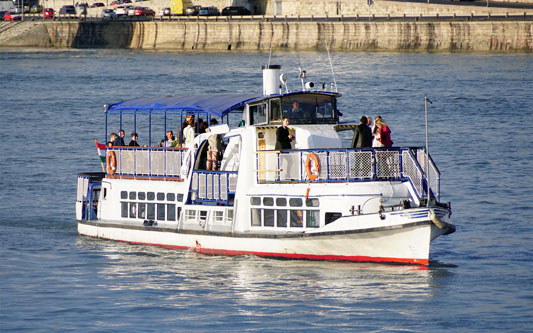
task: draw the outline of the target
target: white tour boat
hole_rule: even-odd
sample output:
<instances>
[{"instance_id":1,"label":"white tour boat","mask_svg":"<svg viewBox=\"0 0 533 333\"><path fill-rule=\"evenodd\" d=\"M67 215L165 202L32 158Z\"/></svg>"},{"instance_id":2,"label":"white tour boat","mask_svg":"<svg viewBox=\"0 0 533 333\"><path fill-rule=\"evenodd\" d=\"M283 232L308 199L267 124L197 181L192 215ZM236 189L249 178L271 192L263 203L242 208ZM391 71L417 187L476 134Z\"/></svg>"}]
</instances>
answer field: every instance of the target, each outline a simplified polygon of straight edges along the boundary
<instances>
[{"instance_id":1,"label":"white tour boat","mask_svg":"<svg viewBox=\"0 0 533 333\"><path fill-rule=\"evenodd\" d=\"M140 138L147 137L151 141L153 124L164 121L164 129L177 129L188 114L205 120L218 119L221 124L210 128L208 132L196 136L188 148L162 147L152 144L142 147L96 145L105 161L104 173L79 173L76 210L79 234L104 239L190 250L208 254L235 255L253 255L276 258L404 263L429 265L430 242L438 236L455 232L455 227L448 222L451 214L450 204L440 203L440 173L424 147L407 147L356 149L343 147L339 131L352 131L357 124L342 124L337 106L338 92L317 89L301 75L301 91L290 92L278 65L263 66L263 94L217 94L190 96L134 99L106 106L106 138L109 117L118 117L122 129L123 118L133 120L134 130L144 130ZM220 135L226 143L216 171L206 169L208 138L212 135ZM290 133L295 136L290 150L275 150L276 131L285 115L290 118ZM298 101L302 112L294 114L288 113L294 101ZM238 127L230 128L227 124L237 122Z\"/></svg>"}]
</instances>

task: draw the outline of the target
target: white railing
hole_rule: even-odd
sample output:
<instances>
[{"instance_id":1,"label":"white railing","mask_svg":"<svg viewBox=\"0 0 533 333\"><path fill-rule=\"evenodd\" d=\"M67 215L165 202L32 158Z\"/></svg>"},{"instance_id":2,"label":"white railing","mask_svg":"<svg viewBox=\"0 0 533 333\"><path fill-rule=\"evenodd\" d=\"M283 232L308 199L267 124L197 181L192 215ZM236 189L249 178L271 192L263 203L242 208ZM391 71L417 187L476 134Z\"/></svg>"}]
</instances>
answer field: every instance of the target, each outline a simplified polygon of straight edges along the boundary
<instances>
[{"instance_id":1,"label":"white railing","mask_svg":"<svg viewBox=\"0 0 533 333\"><path fill-rule=\"evenodd\" d=\"M379 180L411 180L419 198L426 197L426 189L425 155L425 148L379 148L377 149L340 149L269 151L258 151L256 159L256 170L258 183L280 182L349 182ZM430 186L434 195L439 198L440 174L430 156L429 171Z\"/></svg>"},{"instance_id":2,"label":"white railing","mask_svg":"<svg viewBox=\"0 0 533 333\"><path fill-rule=\"evenodd\" d=\"M192 176L191 193L191 200L194 202L201 202L210 201L220 203L229 204L232 200L232 196L235 192L237 184L237 171L194 171Z\"/></svg>"},{"instance_id":3,"label":"white railing","mask_svg":"<svg viewBox=\"0 0 533 333\"><path fill-rule=\"evenodd\" d=\"M113 147L108 149L108 155L110 151L115 152L117 165L116 169L115 176L155 177L176 178L180 178L180 171L183 158L186 152L186 149L176 148L142 147L133 147L129 148L123 147Z\"/></svg>"}]
</instances>

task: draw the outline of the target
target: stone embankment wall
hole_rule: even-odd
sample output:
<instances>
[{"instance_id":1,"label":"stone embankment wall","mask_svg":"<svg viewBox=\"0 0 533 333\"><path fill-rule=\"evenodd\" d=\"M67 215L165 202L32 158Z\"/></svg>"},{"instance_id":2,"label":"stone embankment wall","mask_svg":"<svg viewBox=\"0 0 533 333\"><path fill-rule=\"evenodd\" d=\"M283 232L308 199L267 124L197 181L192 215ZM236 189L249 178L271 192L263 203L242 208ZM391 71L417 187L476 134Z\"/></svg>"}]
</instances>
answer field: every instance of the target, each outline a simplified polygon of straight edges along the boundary
<instances>
[{"instance_id":1,"label":"stone embankment wall","mask_svg":"<svg viewBox=\"0 0 533 333\"><path fill-rule=\"evenodd\" d=\"M413 21L399 21L395 22L362 20L358 21L289 22L251 21L170 21L122 22L82 22L65 20L61 21L6 23L0 24L0 46L75 48L126 48L155 50L248 51L264 51L269 49L271 44L275 50L325 50L326 42L331 50L344 51L395 51L399 50L424 52L431 51L485 51L508 52L533 52L533 26L531 21Z\"/></svg>"}]
</instances>

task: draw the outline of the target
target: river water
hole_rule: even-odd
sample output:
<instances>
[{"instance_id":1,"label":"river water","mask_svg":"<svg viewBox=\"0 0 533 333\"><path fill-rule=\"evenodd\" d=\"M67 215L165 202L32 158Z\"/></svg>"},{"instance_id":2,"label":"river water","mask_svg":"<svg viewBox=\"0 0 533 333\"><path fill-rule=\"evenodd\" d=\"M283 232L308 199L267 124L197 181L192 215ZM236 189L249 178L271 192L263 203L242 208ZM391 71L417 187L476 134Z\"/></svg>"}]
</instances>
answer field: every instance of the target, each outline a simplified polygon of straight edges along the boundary
<instances>
[{"instance_id":1,"label":"river water","mask_svg":"<svg viewBox=\"0 0 533 333\"><path fill-rule=\"evenodd\" d=\"M439 238L433 243L430 268L379 264L272 260L253 257L220 257L78 237L74 210L77 172L100 170L94 139L104 140L103 104L139 97L207 92L261 92L261 65L268 63L269 54L195 53L157 53L122 50L5 50L0 50L1 85L0 128L2 135L0 166L0 331L263 331L496 331L529 331L533 326L533 199L533 54L468 54L332 53L332 61L339 90L343 93L340 105L345 120L357 120L363 115L382 115L389 123L395 145L423 145L425 140L424 121L424 94L430 98L429 116L430 150L441 172L442 201L451 201L457 233ZM274 53L270 63L282 65L289 77L289 88L298 89L297 69L300 64L314 82L330 82L332 76L326 53Z\"/></svg>"}]
</instances>

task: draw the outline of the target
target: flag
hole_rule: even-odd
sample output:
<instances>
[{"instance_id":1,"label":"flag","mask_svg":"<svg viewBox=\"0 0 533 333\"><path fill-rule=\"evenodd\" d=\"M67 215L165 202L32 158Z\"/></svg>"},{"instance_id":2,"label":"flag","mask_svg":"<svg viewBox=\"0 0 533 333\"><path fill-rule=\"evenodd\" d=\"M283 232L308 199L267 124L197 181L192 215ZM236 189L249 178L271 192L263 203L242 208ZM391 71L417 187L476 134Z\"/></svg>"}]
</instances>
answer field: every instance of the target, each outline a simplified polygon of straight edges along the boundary
<instances>
[{"instance_id":1,"label":"flag","mask_svg":"<svg viewBox=\"0 0 533 333\"><path fill-rule=\"evenodd\" d=\"M105 144L100 144L95 138L95 142L99 157L101 162L102 168L102 169L105 173L105 169L104 164L106 161L106 153L107 149Z\"/></svg>"}]
</instances>

